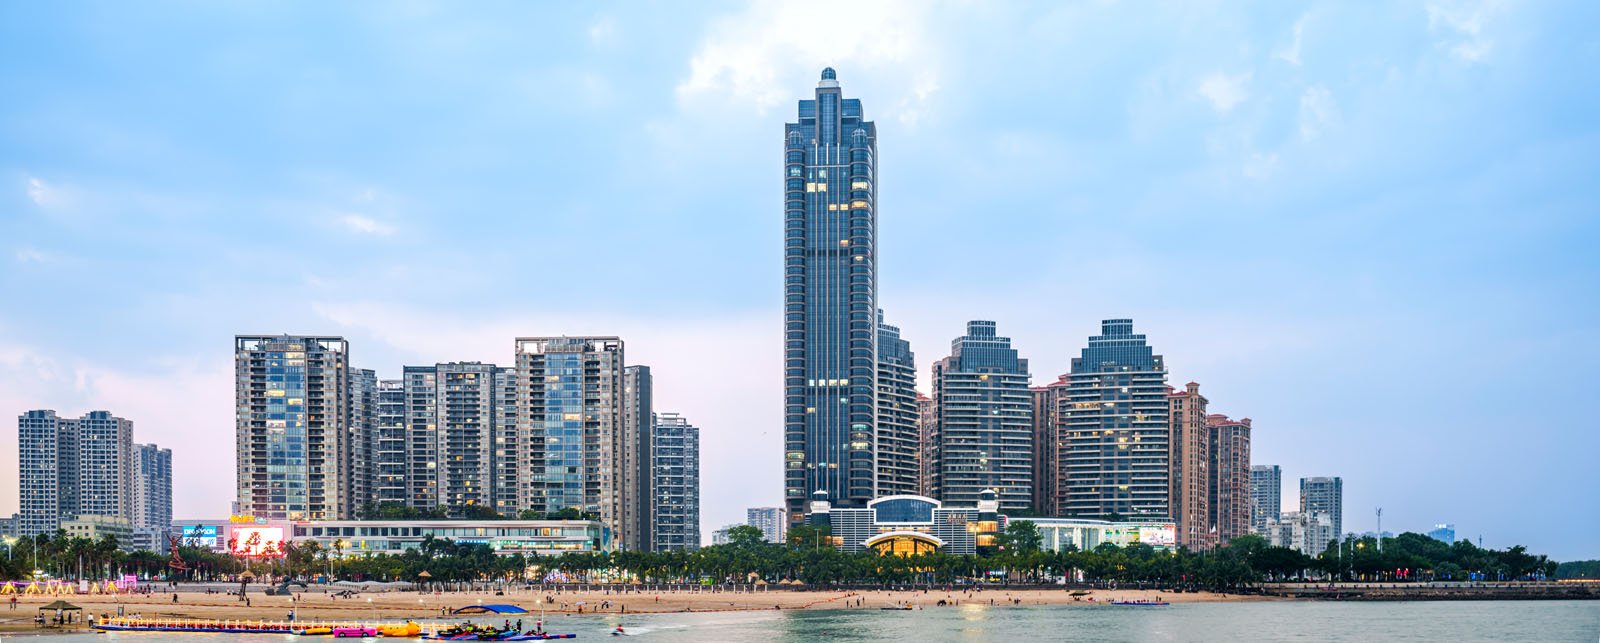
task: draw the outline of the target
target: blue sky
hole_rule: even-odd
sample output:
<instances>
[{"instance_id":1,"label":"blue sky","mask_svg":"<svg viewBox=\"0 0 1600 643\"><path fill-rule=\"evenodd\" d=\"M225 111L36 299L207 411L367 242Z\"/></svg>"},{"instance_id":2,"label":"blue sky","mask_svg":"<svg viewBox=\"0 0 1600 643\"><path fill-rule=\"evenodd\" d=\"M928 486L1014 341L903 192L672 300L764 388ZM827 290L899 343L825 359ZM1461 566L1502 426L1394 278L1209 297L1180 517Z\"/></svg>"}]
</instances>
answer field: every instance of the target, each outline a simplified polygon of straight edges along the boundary
<instances>
[{"instance_id":1,"label":"blue sky","mask_svg":"<svg viewBox=\"0 0 1600 643\"><path fill-rule=\"evenodd\" d=\"M1061 374L1103 317L1131 317L1168 361L1173 384L1199 380L1215 411L1255 420L1254 462L1283 465L1291 504L1298 476L1344 475L1347 528L1366 531L1382 505L1386 528L1421 530L1443 521L1493 547L1521 543L1563 559L1600 556L1596 383L1600 213L1600 42L1593 3L1425 2L1407 3L739 3L543 4L319 3L4 3L0 16L0 406L0 416L43 407L72 414L103 407L135 420L137 438L175 447L177 515L218 517L232 498L231 335L266 331L347 335L355 364L394 378L402 365L473 359L509 364L515 335L622 334L631 361L655 367L659 409L681 411L703 428L705 531L780 500L781 131L826 64L880 126L881 302L916 350L922 379L969 319L994 319L1030 361L1036 384ZM15 508L15 424L0 432L0 510Z\"/></svg>"}]
</instances>

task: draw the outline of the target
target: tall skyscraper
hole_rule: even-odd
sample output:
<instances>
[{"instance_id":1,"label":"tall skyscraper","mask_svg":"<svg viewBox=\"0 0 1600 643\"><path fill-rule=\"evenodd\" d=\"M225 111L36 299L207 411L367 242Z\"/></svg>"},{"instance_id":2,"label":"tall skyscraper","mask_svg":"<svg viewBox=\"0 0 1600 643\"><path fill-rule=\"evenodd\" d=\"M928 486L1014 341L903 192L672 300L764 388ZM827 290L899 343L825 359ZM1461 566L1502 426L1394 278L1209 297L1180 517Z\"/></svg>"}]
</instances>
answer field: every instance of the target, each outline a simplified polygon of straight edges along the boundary
<instances>
[{"instance_id":1,"label":"tall skyscraper","mask_svg":"<svg viewBox=\"0 0 1600 643\"><path fill-rule=\"evenodd\" d=\"M1281 495L1282 483L1280 465L1255 465L1250 468L1251 532L1265 535L1268 521L1277 518L1282 511Z\"/></svg>"},{"instance_id":2,"label":"tall skyscraper","mask_svg":"<svg viewBox=\"0 0 1600 643\"><path fill-rule=\"evenodd\" d=\"M237 494L239 511L257 517L281 520L336 520L350 517L348 476L350 472L348 344L342 337L280 336L235 336L236 378Z\"/></svg>"},{"instance_id":3,"label":"tall skyscraper","mask_svg":"<svg viewBox=\"0 0 1600 643\"><path fill-rule=\"evenodd\" d=\"M1129 517L1169 515L1169 431L1166 372L1162 357L1154 354L1144 335L1133 333L1132 319L1103 320L1101 335L1091 337L1081 356L1072 359L1067 392L1059 406L1062 440L1059 469L1063 482L1057 492L1059 509L1066 515L1093 516L1116 514Z\"/></svg>"},{"instance_id":4,"label":"tall skyscraper","mask_svg":"<svg viewBox=\"0 0 1600 643\"><path fill-rule=\"evenodd\" d=\"M1171 453L1169 460L1169 505L1178 529L1178 544L1195 550L1211 549L1219 543L1212 510L1208 503L1211 496L1211 473L1210 430L1207 424L1207 399L1199 393L1199 383L1189 382L1183 392L1168 393Z\"/></svg>"},{"instance_id":5,"label":"tall skyscraper","mask_svg":"<svg viewBox=\"0 0 1600 643\"><path fill-rule=\"evenodd\" d=\"M932 465L933 461L936 420L932 398L918 392L916 403L918 411L917 429L918 433L918 495L932 496Z\"/></svg>"},{"instance_id":6,"label":"tall skyscraper","mask_svg":"<svg viewBox=\"0 0 1600 643\"><path fill-rule=\"evenodd\" d=\"M495 385L496 365L476 362L453 362L424 366L405 366L403 373L406 401L406 418L409 468L407 477L412 506L421 509L445 508L454 517L468 516L469 507L492 508L495 504L495 440L500 408Z\"/></svg>"},{"instance_id":7,"label":"tall skyscraper","mask_svg":"<svg viewBox=\"0 0 1600 643\"><path fill-rule=\"evenodd\" d=\"M522 470L519 433L517 370L513 367L500 367L495 369L493 378L496 410L493 453L494 463L493 501L495 510L504 516L517 516L521 511L520 489Z\"/></svg>"},{"instance_id":8,"label":"tall skyscraper","mask_svg":"<svg viewBox=\"0 0 1600 643\"><path fill-rule=\"evenodd\" d=\"M877 467L877 496L916 494L918 490L918 414L915 363L909 342L901 338L899 328L882 322L883 313L879 311L878 331L877 424L875 447Z\"/></svg>"},{"instance_id":9,"label":"tall skyscraper","mask_svg":"<svg viewBox=\"0 0 1600 643\"><path fill-rule=\"evenodd\" d=\"M1251 531L1251 472L1250 467L1251 421L1248 417L1236 421L1223 414L1211 414L1206 417L1206 428L1209 439L1208 504L1209 521L1213 527L1218 542L1224 544Z\"/></svg>"},{"instance_id":10,"label":"tall skyscraper","mask_svg":"<svg viewBox=\"0 0 1600 643\"><path fill-rule=\"evenodd\" d=\"M824 69L814 99L798 101L798 121L785 126L785 500L791 524L803 521L804 506L814 491L825 491L836 507L862 507L874 497L876 468L873 445L876 424L877 356L876 134L874 122L865 120L860 100L843 98L834 70Z\"/></svg>"},{"instance_id":11,"label":"tall skyscraper","mask_svg":"<svg viewBox=\"0 0 1600 643\"><path fill-rule=\"evenodd\" d=\"M1342 528L1342 477L1310 477L1300 479L1300 513L1305 514L1314 512L1325 514L1330 522L1334 537L1342 538L1345 533ZM1326 542L1319 544L1318 553Z\"/></svg>"},{"instance_id":12,"label":"tall skyscraper","mask_svg":"<svg viewBox=\"0 0 1600 643\"><path fill-rule=\"evenodd\" d=\"M134 444L132 463L132 525L135 530L149 531L150 543L153 551L164 551L168 544L167 539L172 525L172 449L164 449L154 444Z\"/></svg>"},{"instance_id":13,"label":"tall skyscraper","mask_svg":"<svg viewBox=\"0 0 1600 643\"><path fill-rule=\"evenodd\" d=\"M132 422L103 411L92 411L77 419L61 418L52 410L32 410L19 415L18 423L19 489L20 502L18 531L25 536L54 532L62 523L84 515L102 516L132 521L134 500Z\"/></svg>"},{"instance_id":14,"label":"tall skyscraper","mask_svg":"<svg viewBox=\"0 0 1600 643\"><path fill-rule=\"evenodd\" d=\"M1032 399L1033 449L1033 472L1032 501L1034 510L1040 515L1053 516L1059 513L1056 492L1059 482L1058 462L1059 458L1059 404L1067 389L1068 381L1064 374L1055 382L1045 386L1031 388Z\"/></svg>"},{"instance_id":15,"label":"tall skyscraper","mask_svg":"<svg viewBox=\"0 0 1600 643\"><path fill-rule=\"evenodd\" d=\"M653 537L652 551L671 551L698 548L700 543L699 466L699 430L677 413L662 412L656 415L652 429L654 506L651 516L653 524L650 530Z\"/></svg>"},{"instance_id":16,"label":"tall skyscraper","mask_svg":"<svg viewBox=\"0 0 1600 643\"><path fill-rule=\"evenodd\" d=\"M1032 403L1026 359L1019 358L1009 338L997 336L994 321L970 321L965 335L952 340L952 354L934 364L932 378L937 440L933 478L934 497L953 505L977 505L981 491L996 490L1002 509L1020 509L1032 506Z\"/></svg>"},{"instance_id":17,"label":"tall skyscraper","mask_svg":"<svg viewBox=\"0 0 1600 643\"><path fill-rule=\"evenodd\" d=\"M622 524L621 449L625 419L625 398L623 382L624 342L618 337L544 337L516 339L518 435L523 475L520 484L523 508L547 514L570 508L593 514L611 530L613 538L626 542L626 526Z\"/></svg>"},{"instance_id":18,"label":"tall skyscraper","mask_svg":"<svg viewBox=\"0 0 1600 643\"><path fill-rule=\"evenodd\" d=\"M374 416L365 440L370 458L366 472L370 479L367 485L370 495L352 508L353 512L382 505L405 506L408 502L407 476L409 467L407 437L405 388L403 380L379 380L376 384L376 394Z\"/></svg>"},{"instance_id":19,"label":"tall skyscraper","mask_svg":"<svg viewBox=\"0 0 1600 643\"><path fill-rule=\"evenodd\" d=\"M656 498L651 462L653 409L653 380L650 367L641 365L624 366L624 394L626 401L625 433L622 462L624 485L628 499L624 506L624 523L629 525L626 541L622 543L624 549L637 551L648 550L654 542L651 533L653 525L652 513Z\"/></svg>"},{"instance_id":20,"label":"tall skyscraper","mask_svg":"<svg viewBox=\"0 0 1600 643\"><path fill-rule=\"evenodd\" d=\"M350 403L348 432L351 456L348 488L350 512L357 516L374 501L376 480L379 397L377 374L372 369L350 369Z\"/></svg>"},{"instance_id":21,"label":"tall skyscraper","mask_svg":"<svg viewBox=\"0 0 1600 643\"><path fill-rule=\"evenodd\" d=\"M781 543L785 541L788 524L783 509L778 507L747 508L747 525L756 527L762 530L764 539L768 542L775 543Z\"/></svg>"}]
</instances>

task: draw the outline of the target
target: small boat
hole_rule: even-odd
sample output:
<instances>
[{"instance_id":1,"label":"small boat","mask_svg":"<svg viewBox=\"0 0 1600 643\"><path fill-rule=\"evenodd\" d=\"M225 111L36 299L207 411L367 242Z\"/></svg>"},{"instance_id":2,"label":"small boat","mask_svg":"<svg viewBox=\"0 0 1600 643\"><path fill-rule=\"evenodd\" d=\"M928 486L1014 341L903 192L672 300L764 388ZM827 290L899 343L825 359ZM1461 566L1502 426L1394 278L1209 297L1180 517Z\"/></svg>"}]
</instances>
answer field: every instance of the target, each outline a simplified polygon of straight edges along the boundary
<instances>
[{"instance_id":1,"label":"small boat","mask_svg":"<svg viewBox=\"0 0 1600 643\"><path fill-rule=\"evenodd\" d=\"M324 626L315 626L295 631L294 634L299 635L328 635L332 633L332 628Z\"/></svg>"},{"instance_id":2,"label":"small boat","mask_svg":"<svg viewBox=\"0 0 1600 643\"><path fill-rule=\"evenodd\" d=\"M908 603L906 604L897 604L893 606L884 606L879 608L880 610L895 611L905 611L914 610L913 606Z\"/></svg>"},{"instance_id":3,"label":"small boat","mask_svg":"<svg viewBox=\"0 0 1600 643\"><path fill-rule=\"evenodd\" d=\"M1171 604L1169 602L1156 600L1114 600L1109 603L1113 605L1130 606L1166 606Z\"/></svg>"}]
</instances>

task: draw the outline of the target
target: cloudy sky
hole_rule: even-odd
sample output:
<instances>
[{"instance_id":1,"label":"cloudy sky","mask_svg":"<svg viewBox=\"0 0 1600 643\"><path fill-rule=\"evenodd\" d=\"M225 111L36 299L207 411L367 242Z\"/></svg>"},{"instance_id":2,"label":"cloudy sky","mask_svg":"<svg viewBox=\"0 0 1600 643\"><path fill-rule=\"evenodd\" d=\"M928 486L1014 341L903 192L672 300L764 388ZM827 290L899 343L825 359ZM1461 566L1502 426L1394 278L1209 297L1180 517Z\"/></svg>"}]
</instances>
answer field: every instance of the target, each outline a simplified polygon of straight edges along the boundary
<instances>
[{"instance_id":1,"label":"cloudy sky","mask_svg":"<svg viewBox=\"0 0 1600 643\"><path fill-rule=\"evenodd\" d=\"M475 4L385 3L0 3L0 417L46 407L73 415L105 408L135 421L137 439L175 448L177 515L215 518L228 510L233 478L231 336L237 333L322 333L349 337L354 364L395 378L403 365L463 359L510 363L516 335L621 334L631 362L654 366L659 409L681 411L703 428L704 530L742 519L743 508L780 502L781 128L827 64L880 127L881 302L914 345L923 376L969 319L993 319L1030 360L1035 383L1051 382L1105 317L1131 317L1167 360L1173 382L1200 381L1215 411L1255 419L1254 462L1282 464L1292 505L1298 476L1343 475L1348 529L1369 530L1381 505L1386 528L1422 530L1443 521L1492 547L1521 543L1563 559L1600 556L1598 383L1587 379L1600 355L1600 186L1599 4L1490 1L1397 3L1051 3L899 2ZM0 510L15 510L15 423L0 434Z\"/></svg>"}]
</instances>

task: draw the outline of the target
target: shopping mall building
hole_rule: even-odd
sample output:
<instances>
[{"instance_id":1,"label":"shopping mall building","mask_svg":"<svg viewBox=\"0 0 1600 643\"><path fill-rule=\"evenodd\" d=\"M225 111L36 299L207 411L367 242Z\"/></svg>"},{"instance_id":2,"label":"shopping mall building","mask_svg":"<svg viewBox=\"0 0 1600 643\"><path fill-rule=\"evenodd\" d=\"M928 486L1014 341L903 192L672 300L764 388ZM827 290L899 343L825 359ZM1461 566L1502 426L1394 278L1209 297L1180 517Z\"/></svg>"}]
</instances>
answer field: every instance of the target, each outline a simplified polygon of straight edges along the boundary
<instances>
[{"instance_id":1,"label":"shopping mall building","mask_svg":"<svg viewBox=\"0 0 1600 643\"><path fill-rule=\"evenodd\" d=\"M282 542L316 542L325 549L346 556L362 556L381 553L396 554L419 548L428 537L460 543L479 543L489 545L497 555L555 555L571 552L607 551L613 548L610 532L601 522L577 520L495 520L430 520L281 522L241 515L222 520L175 520L173 532L179 535L183 545L204 547L245 556L273 557L281 554Z\"/></svg>"}]
</instances>

